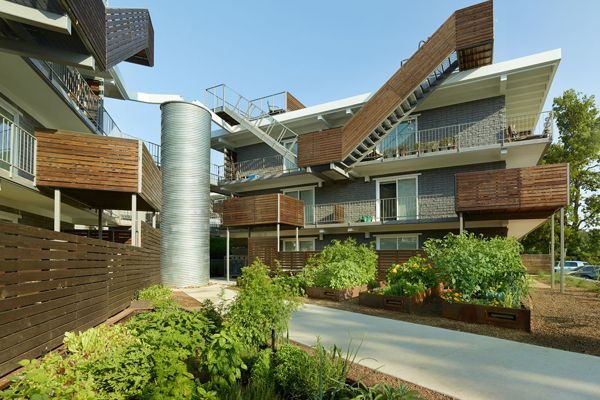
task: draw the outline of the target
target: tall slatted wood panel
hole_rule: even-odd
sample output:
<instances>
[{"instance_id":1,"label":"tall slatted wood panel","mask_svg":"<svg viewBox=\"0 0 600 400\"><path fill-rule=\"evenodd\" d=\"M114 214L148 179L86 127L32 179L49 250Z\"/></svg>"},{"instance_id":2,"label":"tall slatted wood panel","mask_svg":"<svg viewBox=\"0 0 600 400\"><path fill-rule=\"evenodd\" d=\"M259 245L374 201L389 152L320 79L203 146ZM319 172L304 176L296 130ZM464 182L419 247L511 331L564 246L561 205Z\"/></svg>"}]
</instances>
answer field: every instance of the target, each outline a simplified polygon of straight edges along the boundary
<instances>
[{"instance_id":1,"label":"tall slatted wood panel","mask_svg":"<svg viewBox=\"0 0 600 400\"><path fill-rule=\"evenodd\" d=\"M35 358L60 345L65 332L83 330L98 324L127 307L135 291L160 281L160 233L146 224L142 224L142 247L137 247L0 221L0 376L18 367L17 362L25 358Z\"/></svg>"}]
</instances>

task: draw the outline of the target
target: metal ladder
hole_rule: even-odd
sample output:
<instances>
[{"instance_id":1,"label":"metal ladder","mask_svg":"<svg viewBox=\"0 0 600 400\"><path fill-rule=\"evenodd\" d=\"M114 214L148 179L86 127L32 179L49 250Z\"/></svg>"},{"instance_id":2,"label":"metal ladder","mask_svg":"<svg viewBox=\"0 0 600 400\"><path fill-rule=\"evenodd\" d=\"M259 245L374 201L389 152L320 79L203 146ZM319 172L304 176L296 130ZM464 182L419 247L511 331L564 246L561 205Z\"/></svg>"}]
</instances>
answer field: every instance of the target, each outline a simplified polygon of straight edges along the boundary
<instances>
[{"instance_id":1,"label":"metal ladder","mask_svg":"<svg viewBox=\"0 0 600 400\"><path fill-rule=\"evenodd\" d=\"M339 163L342 168L347 169L351 168L367 157L386 136L393 131L395 127L408 118L418 105L458 67L458 61L456 53L452 53L449 57L442 62L433 72L410 93L393 112L384 119L350 154L343 162Z\"/></svg>"},{"instance_id":2,"label":"metal ladder","mask_svg":"<svg viewBox=\"0 0 600 400\"><path fill-rule=\"evenodd\" d=\"M231 125L239 124L244 129L249 131L280 154L289 162L293 165L297 165L297 156L293 150L297 142L298 136L294 131L275 119L268 110L264 110L255 102L246 98L232 89L223 84L206 89L206 104L213 112ZM265 127L260 126L266 123ZM282 144L285 140L286 144Z\"/></svg>"}]
</instances>

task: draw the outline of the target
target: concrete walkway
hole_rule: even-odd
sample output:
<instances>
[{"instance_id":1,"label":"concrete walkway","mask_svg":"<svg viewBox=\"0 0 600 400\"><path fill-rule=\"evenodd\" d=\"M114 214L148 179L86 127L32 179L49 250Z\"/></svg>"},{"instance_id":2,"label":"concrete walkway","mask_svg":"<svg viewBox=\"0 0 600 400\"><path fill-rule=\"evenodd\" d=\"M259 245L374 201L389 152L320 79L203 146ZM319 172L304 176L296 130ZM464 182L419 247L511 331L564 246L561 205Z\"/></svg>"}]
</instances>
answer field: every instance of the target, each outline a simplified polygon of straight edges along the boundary
<instances>
[{"instance_id":1,"label":"concrete walkway","mask_svg":"<svg viewBox=\"0 0 600 400\"><path fill-rule=\"evenodd\" d=\"M325 345L336 344L344 348L352 337L352 346L360 346L357 359L363 365L454 397L465 400L500 399L543 399L600 399L600 357L591 356L536 346L500 339L404 322L313 305L306 305L295 314L290 325L290 339L308 345L315 345L317 335Z\"/></svg>"}]
</instances>

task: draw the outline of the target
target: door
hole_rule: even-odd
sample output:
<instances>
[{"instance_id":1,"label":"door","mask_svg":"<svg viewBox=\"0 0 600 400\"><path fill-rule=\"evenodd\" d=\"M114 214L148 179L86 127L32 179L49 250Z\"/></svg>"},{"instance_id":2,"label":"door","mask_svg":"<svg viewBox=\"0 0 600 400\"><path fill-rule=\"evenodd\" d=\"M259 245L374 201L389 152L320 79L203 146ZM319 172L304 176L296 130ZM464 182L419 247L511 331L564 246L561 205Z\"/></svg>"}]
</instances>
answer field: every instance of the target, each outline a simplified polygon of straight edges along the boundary
<instances>
[{"instance_id":1,"label":"door","mask_svg":"<svg viewBox=\"0 0 600 400\"><path fill-rule=\"evenodd\" d=\"M294 155L297 155L297 141L293 140L282 141L283 146L287 149L292 151ZM298 169L297 165L291 162L284 158L283 159L283 171L286 172L294 171Z\"/></svg>"},{"instance_id":2,"label":"door","mask_svg":"<svg viewBox=\"0 0 600 400\"><path fill-rule=\"evenodd\" d=\"M409 177L405 178L397 178L393 180L378 182L379 193L378 206L378 216L382 221L399 220L407 220L416 219L418 215L417 180L417 177Z\"/></svg>"},{"instance_id":3,"label":"door","mask_svg":"<svg viewBox=\"0 0 600 400\"><path fill-rule=\"evenodd\" d=\"M399 179L397 182L397 219L402 220L413 219L417 219L417 182L416 178L411 178L409 179Z\"/></svg>"},{"instance_id":4,"label":"door","mask_svg":"<svg viewBox=\"0 0 600 400\"><path fill-rule=\"evenodd\" d=\"M314 215L315 197L313 187L308 189L300 189L294 190L284 191L284 194L304 202L304 219L305 225L310 224L314 224Z\"/></svg>"}]
</instances>

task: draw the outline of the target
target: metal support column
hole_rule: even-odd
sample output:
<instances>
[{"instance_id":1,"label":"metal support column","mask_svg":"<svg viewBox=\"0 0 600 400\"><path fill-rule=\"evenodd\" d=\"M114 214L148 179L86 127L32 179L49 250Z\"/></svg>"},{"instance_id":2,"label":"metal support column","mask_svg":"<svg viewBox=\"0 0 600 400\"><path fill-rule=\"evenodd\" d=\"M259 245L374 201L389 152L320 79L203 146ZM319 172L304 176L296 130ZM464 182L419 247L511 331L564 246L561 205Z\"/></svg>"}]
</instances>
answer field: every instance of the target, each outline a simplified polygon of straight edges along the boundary
<instances>
[{"instance_id":1,"label":"metal support column","mask_svg":"<svg viewBox=\"0 0 600 400\"><path fill-rule=\"evenodd\" d=\"M152 214L152 227L156 229L157 225L157 214L158 213L154 212Z\"/></svg>"},{"instance_id":2,"label":"metal support column","mask_svg":"<svg viewBox=\"0 0 600 400\"><path fill-rule=\"evenodd\" d=\"M564 232L564 206L560 211L560 292L563 293L565 292L564 282L565 278L564 271L565 253Z\"/></svg>"},{"instance_id":3,"label":"metal support column","mask_svg":"<svg viewBox=\"0 0 600 400\"><path fill-rule=\"evenodd\" d=\"M459 213L459 232L461 235L464 231L464 223L463 212Z\"/></svg>"},{"instance_id":4,"label":"metal support column","mask_svg":"<svg viewBox=\"0 0 600 400\"><path fill-rule=\"evenodd\" d=\"M132 194L131 203L131 243L133 246L137 246L137 225L138 227L137 220L137 196L136 194Z\"/></svg>"},{"instance_id":5,"label":"metal support column","mask_svg":"<svg viewBox=\"0 0 600 400\"><path fill-rule=\"evenodd\" d=\"M555 243L554 220L554 212L551 217L550 224L550 253L551 275L551 289L555 289L555 273L554 269L555 261Z\"/></svg>"},{"instance_id":6,"label":"metal support column","mask_svg":"<svg viewBox=\"0 0 600 400\"><path fill-rule=\"evenodd\" d=\"M277 252L280 252L280 225L281 224L277 223Z\"/></svg>"},{"instance_id":7,"label":"metal support column","mask_svg":"<svg viewBox=\"0 0 600 400\"><path fill-rule=\"evenodd\" d=\"M300 228L296 227L296 251L300 251L299 242L299 229Z\"/></svg>"},{"instance_id":8,"label":"metal support column","mask_svg":"<svg viewBox=\"0 0 600 400\"><path fill-rule=\"evenodd\" d=\"M101 208L99 209L98 210L98 239L102 240L103 236L102 237L103 229L103 219L102 217L103 213L103 209Z\"/></svg>"},{"instance_id":9,"label":"metal support column","mask_svg":"<svg viewBox=\"0 0 600 400\"><path fill-rule=\"evenodd\" d=\"M225 254L226 278L227 282L231 281L230 280L230 230L228 226L226 229L226 256Z\"/></svg>"},{"instance_id":10,"label":"metal support column","mask_svg":"<svg viewBox=\"0 0 600 400\"><path fill-rule=\"evenodd\" d=\"M61 228L61 193L59 189L55 189L54 192L54 231L59 232L60 232Z\"/></svg>"}]
</instances>

